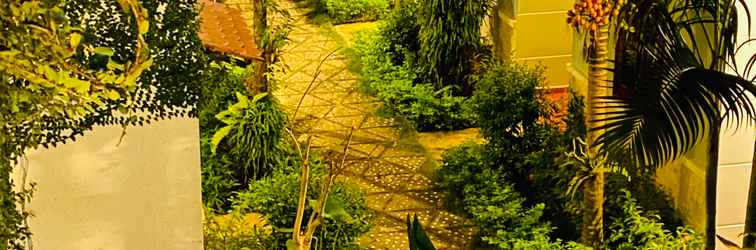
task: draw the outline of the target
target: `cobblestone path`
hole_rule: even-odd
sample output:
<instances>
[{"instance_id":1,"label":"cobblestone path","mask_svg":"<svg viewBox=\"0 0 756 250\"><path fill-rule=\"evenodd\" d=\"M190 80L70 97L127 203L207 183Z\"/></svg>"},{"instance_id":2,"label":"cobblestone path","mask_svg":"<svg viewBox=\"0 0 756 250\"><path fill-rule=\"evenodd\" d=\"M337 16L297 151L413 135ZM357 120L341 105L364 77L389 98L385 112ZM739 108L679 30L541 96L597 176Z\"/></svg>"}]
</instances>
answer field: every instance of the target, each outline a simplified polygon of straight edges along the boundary
<instances>
[{"instance_id":1,"label":"cobblestone path","mask_svg":"<svg viewBox=\"0 0 756 250\"><path fill-rule=\"evenodd\" d=\"M468 249L476 228L468 220L447 211L442 207L441 194L434 190L432 181L417 171L426 160L425 155L398 148L399 132L398 125L390 119L375 116L374 111L382 104L376 99L358 92L359 76L352 73L347 69L348 61L338 53L333 53L339 46L336 40L320 33L318 26L311 23L304 11L288 1L282 1L281 5L289 10L295 20L289 43L283 50L283 61L288 67L275 94L295 124L296 132L312 135L313 147L336 147L344 142L352 127L354 128L345 175L340 179L358 186L366 193L369 207L376 212L377 216L373 230L360 239L360 244L370 249L408 250L405 218L416 213L438 249ZM226 4L242 9L246 16L251 16L250 5L235 3L240 0L227 0Z\"/></svg>"}]
</instances>

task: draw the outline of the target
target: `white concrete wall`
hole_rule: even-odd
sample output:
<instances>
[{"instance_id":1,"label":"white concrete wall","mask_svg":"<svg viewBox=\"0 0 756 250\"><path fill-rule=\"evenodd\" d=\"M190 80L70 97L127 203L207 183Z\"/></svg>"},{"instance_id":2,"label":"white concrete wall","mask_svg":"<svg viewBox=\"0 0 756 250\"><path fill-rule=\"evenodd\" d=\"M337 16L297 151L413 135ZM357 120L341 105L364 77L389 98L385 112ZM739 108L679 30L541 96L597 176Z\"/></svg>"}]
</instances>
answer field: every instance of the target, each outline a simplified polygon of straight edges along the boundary
<instances>
[{"instance_id":1,"label":"white concrete wall","mask_svg":"<svg viewBox=\"0 0 756 250\"><path fill-rule=\"evenodd\" d=\"M129 127L122 143L116 146L122 131L121 127L98 127L75 142L45 150L40 150L28 153L28 179L37 183L37 191L30 206L35 216L31 221L34 249L79 250L85 249L100 250L141 250L202 249L202 218L199 137L198 120L189 118L161 121L142 127ZM16 178L21 175L17 167Z\"/></svg>"}]
</instances>

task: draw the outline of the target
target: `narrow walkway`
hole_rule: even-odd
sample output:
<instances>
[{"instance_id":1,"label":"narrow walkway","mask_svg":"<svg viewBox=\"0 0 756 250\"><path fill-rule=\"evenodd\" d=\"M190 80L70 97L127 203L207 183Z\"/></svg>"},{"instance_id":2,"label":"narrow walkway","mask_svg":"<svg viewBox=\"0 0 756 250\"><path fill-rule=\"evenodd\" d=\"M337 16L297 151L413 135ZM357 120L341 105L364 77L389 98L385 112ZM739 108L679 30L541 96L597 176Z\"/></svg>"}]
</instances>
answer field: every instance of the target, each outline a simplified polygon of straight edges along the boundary
<instances>
[{"instance_id":1,"label":"narrow walkway","mask_svg":"<svg viewBox=\"0 0 756 250\"><path fill-rule=\"evenodd\" d=\"M447 212L442 206L441 195L433 189L432 181L417 172L426 159L424 155L398 148L399 134L397 126L392 120L375 116L374 111L382 104L375 99L358 92L359 77L347 69L347 60L337 53L338 45L334 39L321 34L318 27L311 22L302 10L289 1L282 1L281 6L289 10L295 20L289 43L283 50L283 60L288 68L279 88L275 93L293 121L297 132L312 135L313 147L335 148L344 142L351 128L355 128L349 154L346 172L341 180L357 185L366 193L369 207L375 211L377 216L374 229L360 240L361 245L370 249L408 250L405 217L416 213L438 249L468 249L475 231L472 224L462 217ZM230 4L247 12L249 7Z\"/></svg>"}]
</instances>

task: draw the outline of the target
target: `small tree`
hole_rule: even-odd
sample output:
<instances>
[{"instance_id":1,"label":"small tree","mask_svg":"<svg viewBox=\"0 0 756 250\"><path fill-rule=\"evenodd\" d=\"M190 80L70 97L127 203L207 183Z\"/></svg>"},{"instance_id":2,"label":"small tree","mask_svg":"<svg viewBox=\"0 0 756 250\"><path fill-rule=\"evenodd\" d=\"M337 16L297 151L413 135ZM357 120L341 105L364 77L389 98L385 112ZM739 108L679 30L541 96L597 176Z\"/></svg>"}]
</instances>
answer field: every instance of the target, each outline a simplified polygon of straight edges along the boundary
<instances>
[{"instance_id":1,"label":"small tree","mask_svg":"<svg viewBox=\"0 0 756 250\"><path fill-rule=\"evenodd\" d=\"M311 246L316 229L322 225L327 217L346 216L348 215L344 209L342 204L340 204L333 199L329 199L329 195L336 178L343 173L348 152L351 142L354 129L353 127L348 135L339 161L330 158L327 171L321 184L318 199L314 201L308 201L307 196L311 170L309 160L311 146L309 138L304 152L291 130L287 130L293 141L296 149L302 160L300 179L299 197L295 221L293 226L292 239L286 242L288 249L309 250ZM306 224L304 224L304 213L309 205L313 210ZM306 225L304 229L302 225Z\"/></svg>"},{"instance_id":2,"label":"small tree","mask_svg":"<svg viewBox=\"0 0 756 250\"><path fill-rule=\"evenodd\" d=\"M287 39L291 24L290 23L291 19L290 14L279 6L275 0L253 0L254 16L255 39L258 46L262 49L261 60L256 66L254 78L250 78L255 82L248 81L246 84L248 88L253 94L264 93L270 91L271 67L279 61L278 55L279 49L283 46ZM281 18L276 22L271 22L271 18Z\"/></svg>"},{"instance_id":3,"label":"small tree","mask_svg":"<svg viewBox=\"0 0 756 250\"><path fill-rule=\"evenodd\" d=\"M599 103L596 114L605 117L593 117L605 123L592 129L605 130L596 141L611 155L630 155L638 166L652 170L683 155L705 138L709 140L709 159L706 172L706 249L714 249L715 243L717 177L720 127L723 122L753 122L756 117L756 109L750 98L756 94L756 84L742 76L723 72L726 66L736 69L737 40L739 23L737 7L748 9L747 1L729 0L680 1L676 0L631 0L620 11L621 24L616 28L617 45L614 69L614 87L621 91L597 97Z\"/></svg>"},{"instance_id":4,"label":"small tree","mask_svg":"<svg viewBox=\"0 0 756 250\"><path fill-rule=\"evenodd\" d=\"M569 12L567 22L580 32L586 36L587 41L584 47L584 53L586 53L589 69L588 74L586 123L589 128L595 127L596 114L595 109L597 97L601 94L600 90L606 86L609 64L608 60L609 26L623 1L597 0L579 0ZM603 238L604 166L600 165L591 167L591 175L582 182L584 202L584 214L582 223L581 238L582 243L597 248L601 245ZM595 130L589 130L587 134L587 145L590 151L588 155L597 156L599 155L596 139L598 135Z\"/></svg>"}]
</instances>

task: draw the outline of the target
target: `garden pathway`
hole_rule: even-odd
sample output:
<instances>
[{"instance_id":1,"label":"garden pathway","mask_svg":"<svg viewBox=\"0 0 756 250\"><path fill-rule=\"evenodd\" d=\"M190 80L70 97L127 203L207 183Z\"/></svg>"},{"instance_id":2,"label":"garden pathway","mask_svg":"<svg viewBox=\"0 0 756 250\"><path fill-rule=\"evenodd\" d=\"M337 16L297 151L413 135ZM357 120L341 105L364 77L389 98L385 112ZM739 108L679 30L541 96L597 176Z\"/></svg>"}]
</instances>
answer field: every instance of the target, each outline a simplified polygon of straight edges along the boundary
<instances>
[{"instance_id":1,"label":"garden pathway","mask_svg":"<svg viewBox=\"0 0 756 250\"><path fill-rule=\"evenodd\" d=\"M375 228L360 240L362 246L372 249L382 249L401 250L408 249L406 225L405 220L407 215L417 214L435 245L440 249L468 249L476 229L468 220L447 211L443 208L440 193L434 190L432 181L417 171L426 162L426 155L401 148L398 125L390 119L375 116L374 112L382 103L357 91L359 77L347 69L348 60L336 51L339 46L335 38L321 34L319 27L312 23L303 10L288 1L282 1L282 7L287 8L295 20L289 43L283 50L282 57L288 68L281 80L281 85L275 93L295 124L297 132L313 136L313 147L336 148L344 142L353 126L354 130L345 173L341 180L357 185L366 193L369 207L376 212ZM227 3L249 13L249 7L242 4L235 5L231 2L240 0L227 0Z\"/></svg>"}]
</instances>

